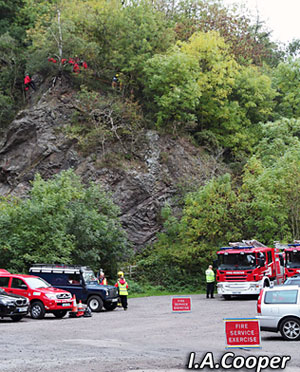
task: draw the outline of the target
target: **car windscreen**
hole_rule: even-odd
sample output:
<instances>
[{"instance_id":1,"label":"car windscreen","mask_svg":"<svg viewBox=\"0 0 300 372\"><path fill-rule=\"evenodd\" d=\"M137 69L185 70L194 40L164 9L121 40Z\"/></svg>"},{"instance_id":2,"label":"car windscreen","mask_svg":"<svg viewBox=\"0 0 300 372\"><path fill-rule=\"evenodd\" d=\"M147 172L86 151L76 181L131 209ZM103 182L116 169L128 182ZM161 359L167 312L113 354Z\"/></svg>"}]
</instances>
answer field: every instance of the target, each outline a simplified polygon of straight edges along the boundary
<instances>
[{"instance_id":1,"label":"car windscreen","mask_svg":"<svg viewBox=\"0 0 300 372\"><path fill-rule=\"evenodd\" d=\"M85 283L98 283L97 279L92 271L83 271L82 274L83 278Z\"/></svg>"},{"instance_id":2,"label":"car windscreen","mask_svg":"<svg viewBox=\"0 0 300 372\"><path fill-rule=\"evenodd\" d=\"M266 292L264 302L266 304L296 304L297 302L298 290L282 290L278 291L274 290L275 291L270 291Z\"/></svg>"},{"instance_id":3,"label":"car windscreen","mask_svg":"<svg viewBox=\"0 0 300 372\"><path fill-rule=\"evenodd\" d=\"M284 285L300 285L300 278L298 279L287 279L284 283Z\"/></svg>"},{"instance_id":4,"label":"car windscreen","mask_svg":"<svg viewBox=\"0 0 300 372\"><path fill-rule=\"evenodd\" d=\"M25 280L27 284L31 289L46 288L51 287L51 285L47 282L44 280L40 278L31 278L29 277L25 279Z\"/></svg>"},{"instance_id":5,"label":"car windscreen","mask_svg":"<svg viewBox=\"0 0 300 372\"><path fill-rule=\"evenodd\" d=\"M219 254L218 256L219 270L245 269L254 269L256 265L256 259L255 254L241 252L243 253L229 253Z\"/></svg>"}]
</instances>

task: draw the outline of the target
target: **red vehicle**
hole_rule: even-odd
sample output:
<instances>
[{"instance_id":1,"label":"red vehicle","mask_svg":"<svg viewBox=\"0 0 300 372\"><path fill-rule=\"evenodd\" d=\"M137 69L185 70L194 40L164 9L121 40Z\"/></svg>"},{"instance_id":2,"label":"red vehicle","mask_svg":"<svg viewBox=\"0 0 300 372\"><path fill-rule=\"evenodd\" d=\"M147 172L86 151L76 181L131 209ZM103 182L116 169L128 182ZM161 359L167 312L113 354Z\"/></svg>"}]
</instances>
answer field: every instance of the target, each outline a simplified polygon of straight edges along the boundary
<instances>
[{"instance_id":1,"label":"red vehicle","mask_svg":"<svg viewBox=\"0 0 300 372\"><path fill-rule=\"evenodd\" d=\"M242 242L234 243L229 243L230 246L221 248L217 253L218 257L217 264L217 284L218 294L222 294L225 299L229 299L233 295L258 295L263 287L270 287L273 283L282 284L285 278L284 265L284 255L276 248L270 248L255 240L248 241L244 240Z\"/></svg>"},{"instance_id":2,"label":"red vehicle","mask_svg":"<svg viewBox=\"0 0 300 372\"><path fill-rule=\"evenodd\" d=\"M290 277L300 273L300 242L295 240L293 244L288 244L288 246L284 246L284 250L286 259L286 264L285 271L286 277Z\"/></svg>"},{"instance_id":3,"label":"red vehicle","mask_svg":"<svg viewBox=\"0 0 300 372\"><path fill-rule=\"evenodd\" d=\"M70 293L64 290L58 289L53 287L44 280L36 276L29 275L13 274L0 272L0 285L7 293L19 295L23 296L29 299L30 303L30 313L32 318L37 319L42 319L45 315L45 313L53 313L57 318L61 318L66 315L66 313L72 309L72 297Z\"/></svg>"}]
</instances>

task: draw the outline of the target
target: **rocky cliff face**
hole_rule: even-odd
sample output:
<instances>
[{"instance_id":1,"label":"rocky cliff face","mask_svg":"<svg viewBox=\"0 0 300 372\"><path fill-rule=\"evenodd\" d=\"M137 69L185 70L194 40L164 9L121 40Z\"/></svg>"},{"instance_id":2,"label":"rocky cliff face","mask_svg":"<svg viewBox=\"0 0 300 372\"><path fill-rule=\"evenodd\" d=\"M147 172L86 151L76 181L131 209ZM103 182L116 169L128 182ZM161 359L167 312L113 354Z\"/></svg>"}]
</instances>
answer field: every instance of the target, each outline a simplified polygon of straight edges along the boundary
<instances>
[{"instance_id":1,"label":"rocky cliff face","mask_svg":"<svg viewBox=\"0 0 300 372\"><path fill-rule=\"evenodd\" d=\"M73 167L86 183L91 180L101 184L104 188L112 193L114 201L118 204L121 210L121 218L123 225L136 249L139 249L155 239L156 233L161 230L160 211L162 206L167 202L174 206L174 197L183 189L188 189L197 185L202 184L215 175L224 172L223 168L214 158L204 154L200 149L195 147L186 139L174 139L169 136L163 136L153 130L145 131L135 146L130 159L119 159L118 164L109 161L114 155L118 148L118 143L111 144L104 154L100 145L90 156L83 155L78 148L76 140L70 140L61 129L70 123L74 109L74 96L76 92L64 84L58 84L49 90L45 82L42 89L31 96L26 109L22 110L11 124L0 146L0 195L12 194L25 197L30 187L30 182L34 177L35 173L39 172L45 179L63 170Z\"/></svg>"}]
</instances>

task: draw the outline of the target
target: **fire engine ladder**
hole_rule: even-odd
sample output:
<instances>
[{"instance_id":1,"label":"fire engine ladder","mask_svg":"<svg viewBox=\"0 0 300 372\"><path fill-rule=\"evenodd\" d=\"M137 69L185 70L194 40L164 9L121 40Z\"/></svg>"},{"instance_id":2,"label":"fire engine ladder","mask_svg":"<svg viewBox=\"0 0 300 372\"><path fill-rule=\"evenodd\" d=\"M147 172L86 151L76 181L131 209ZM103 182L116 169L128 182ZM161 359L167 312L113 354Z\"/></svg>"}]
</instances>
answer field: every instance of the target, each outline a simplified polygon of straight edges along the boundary
<instances>
[{"instance_id":1,"label":"fire engine ladder","mask_svg":"<svg viewBox=\"0 0 300 372\"><path fill-rule=\"evenodd\" d=\"M266 246L258 241L256 240L242 240L242 242L231 242L230 241L229 246L234 247L245 247L247 246L257 248L266 248Z\"/></svg>"}]
</instances>

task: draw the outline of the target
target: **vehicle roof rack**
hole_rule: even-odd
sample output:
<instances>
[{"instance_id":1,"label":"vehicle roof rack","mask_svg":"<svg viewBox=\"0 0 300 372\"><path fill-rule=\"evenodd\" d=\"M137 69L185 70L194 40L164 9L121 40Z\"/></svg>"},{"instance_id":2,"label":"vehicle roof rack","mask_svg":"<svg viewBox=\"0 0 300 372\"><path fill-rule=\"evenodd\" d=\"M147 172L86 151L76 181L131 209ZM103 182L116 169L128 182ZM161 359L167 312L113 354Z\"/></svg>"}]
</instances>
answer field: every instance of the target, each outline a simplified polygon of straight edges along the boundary
<instances>
[{"instance_id":1,"label":"vehicle roof rack","mask_svg":"<svg viewBox=\"0 0 300 372\"><path fill-rule=\"evenodd\" d=\"M60 272L67 273L74 273L74 272L78 273L81 271L89 271L93 270L90 267L86 266L75 265L55 264L33 264L30 269L30 272L39 272L58 273L62 273Z\"/></svg>"}]
</instances>

